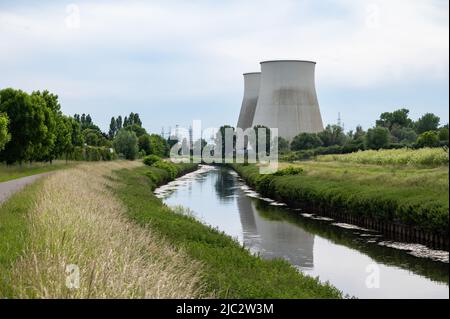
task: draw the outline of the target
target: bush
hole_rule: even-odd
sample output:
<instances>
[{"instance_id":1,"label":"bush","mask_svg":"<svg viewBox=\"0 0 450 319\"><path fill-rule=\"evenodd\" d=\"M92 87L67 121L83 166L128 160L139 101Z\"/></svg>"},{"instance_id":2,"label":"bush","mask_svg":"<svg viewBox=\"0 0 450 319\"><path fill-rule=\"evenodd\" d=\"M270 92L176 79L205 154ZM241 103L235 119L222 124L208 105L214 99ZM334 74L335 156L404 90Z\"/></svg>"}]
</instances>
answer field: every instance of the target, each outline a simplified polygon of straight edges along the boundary
<instances>
[{"instance_id":1,"label":"bush","mask_svg":"<svg viewBox=\"0 0 450 319\"><path fill-rule=\"evenodd\" d=\"M298 150L303 150L316 148L322 145L322 141L317 134L313 133L302 133L296 136L295 136L291 143L291 149L295 151Z\"/></svg>"},{"instance_id":2,"label":"bush","mask_svg":"<svg viewBox=\"0 0 450 319\"><path fill-rule=\"evenodd\" d=\"M304 170L300 167L289 166L287 168L279 170L275 173L272 175L276 176L280 176L295 175L299 175L304 174Z\"/></svg>"},{"instance_id":3,"label":"bush","mask_svg":"<svg viewBox=\"0 0 450 319\"><path fill-rule=\"evenodd\" d=\"M148 155L143 158L143 163L146 165L151 166L155 163L162 160L161 159L159 156L155 155Z\"/></svg>"},{"instance_id":4,"label":"bush","mask_svg":"<svg viewBox=\"0 0 450 319\"><path fill-rule=\"evenodd\" d=\"M389 143L389 139L390 133L388 129L383 127L376 127L368 130L366 136L366 144L367 148L371 149L375 149L375 150L387 147Z\"/></svg>"},{"instance_id":5,"label":"bush","mask_svg":"<svg viewBox=\"0 0 450 319\"><path fill-rule=\"evenodd\" d=\"M437 132L433 131L428 131L419 135L416 142L417 147L434 147L439 146L439 136Z\"/></svg>"},{"instance_id":6,"label":"bush","mask_svg":"<svg viewBox=\"0 0 450 319\"><path fill-rule=\"evenodd\" d=\"M170 179L172 179L172 180L176 178L179 172L177 167L175 164L165 161L160 160L151 165L154 167L159 168L164 170L168 172L169 174Z\"/></svg>"},{"instance_id":7,"label":"bush","mask_svg":"<svg viewBox=\"0 0 450 319\"><path fill-rule=\"evenodd\" d=\"M138 154L138 139L135 133L131 131L125 129L121 129L117 134L113 142L116 152L123 155L127 159L134 160Z\"/></svg>"}]
</instances>

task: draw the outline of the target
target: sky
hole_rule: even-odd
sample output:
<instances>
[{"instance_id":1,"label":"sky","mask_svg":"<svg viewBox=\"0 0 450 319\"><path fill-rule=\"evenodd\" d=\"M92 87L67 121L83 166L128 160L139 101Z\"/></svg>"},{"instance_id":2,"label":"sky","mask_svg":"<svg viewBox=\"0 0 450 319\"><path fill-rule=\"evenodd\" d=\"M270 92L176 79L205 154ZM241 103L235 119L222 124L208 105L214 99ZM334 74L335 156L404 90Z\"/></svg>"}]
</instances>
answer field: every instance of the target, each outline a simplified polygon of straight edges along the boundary
<instances>
[{"instance_id":1,"label":"sky","mask_svg":"<svg viewBox=\"0 0 450 319\"><path fill-rule=\"evenodd\" d=\"M416 119L428 111L440 116L442 124L448 123L449 114L449 2L445 0L320 0L240 0L90 1L20 1L0 0L0 88L12 87L28 91L47 89L58 94L64 114L89 113L104 131L108 129L111 116L139 113L147 131L158 133L176 125L187 127L194 120L201 120L203 128L236 124L243 96L243 73L260 70L260 61L276 59L316 60L316 88L324 124L336 124L339 113L347 131L360 125L366 128L373 126L380 113L405 107L409 109L412 118Z\"/></svg>"}]
</instances>

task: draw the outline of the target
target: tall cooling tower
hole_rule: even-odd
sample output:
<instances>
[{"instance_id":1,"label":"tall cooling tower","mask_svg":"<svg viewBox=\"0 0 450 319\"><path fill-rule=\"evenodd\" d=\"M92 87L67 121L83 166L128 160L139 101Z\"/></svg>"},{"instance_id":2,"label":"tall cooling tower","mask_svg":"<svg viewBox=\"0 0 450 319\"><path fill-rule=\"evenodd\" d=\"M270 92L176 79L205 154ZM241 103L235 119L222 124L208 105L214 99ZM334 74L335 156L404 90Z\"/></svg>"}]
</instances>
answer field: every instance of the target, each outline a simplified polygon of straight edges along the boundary
<instances>
[{"instance_id":1,"label":"tall cooling tower","mask_svg":"<svg viewBox=\"0 0 450 319\"><path fill-rule=\"evenodd\" d=\"M323 131L323 125L317 97L315 87L315 62L308 61L286 60L280 60L278 61L269 61L261 62L261 68L262 72L261 77L260 91L252 126L259 125L263 125L270 128L278 128L278 135L286 139L290 140L297 135L304 132L313 133Z\"/></svg>"},{"instance_id":2,"label":"tall cooling tower","mask_svg":"<svg viewBox=\"0 0 450 319\"><path fill-rule=\"evenodd\" d=\"M258 99L259 92L260 86L260 80L261 72L255 72L253 73L244 73L244 95L237 126L238 127L244 130L252 126L253 119Z\"/></svg>"}]
</instances>

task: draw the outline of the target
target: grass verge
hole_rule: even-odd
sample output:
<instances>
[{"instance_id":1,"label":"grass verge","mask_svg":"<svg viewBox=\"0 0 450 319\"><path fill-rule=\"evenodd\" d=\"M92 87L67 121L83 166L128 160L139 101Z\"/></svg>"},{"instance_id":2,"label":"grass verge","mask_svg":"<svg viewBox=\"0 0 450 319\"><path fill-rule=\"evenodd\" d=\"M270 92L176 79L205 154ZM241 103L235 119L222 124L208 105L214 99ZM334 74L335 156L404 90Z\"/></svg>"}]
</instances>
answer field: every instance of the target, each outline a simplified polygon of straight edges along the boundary
<instances>
[{"instance_id":1,"label":"grass verge","mask_svg":"<svg viewBox=\"0 0 450 319\"><path fill-rule=\"evenodd\" d=\"M214 228L205 225L190 216L176 213L168 207L151 193L159 182L157 177L165 174L163 169L152 167L139 167L132 170L117 170L117 179L121 182L116 184L115 194L123 203L127 209L128 216L137 223L145 227L149 226L153 231L162 236L172 245L186 252L188 256L201 263L203 267L202 280L208 292L220 298L338 298L342 297L341 293L335 288L327 284L320 283L317 279L301 274L286 261L280 259L274 260L265 260L251 254L230 237ZM185 164L184 168L179 168L178 175L187 170L192 170L192 164Z\"/></svg>"},{"instance_id":2,"label":"grass verge","mask_svg":"<svg viewBox=\"0 0 450 319\"><path fill-rule=\"evenodd\" d=\"M183 251L174 249L170 244L148 228L139 226L129 221L125 214L125 208L112 192L116 181L111 178L112 170L133 168L142 164L130 162L97 163L81 164L75 168L56 172L12 197L0 208L1 236L5 241L0 242L2 281L0 297L19 298L197 298L211 295L203 293L203 288L199 279L202 271L201 264L187 257ZM68 277L68 268L80 272L78 277ZM75 290L67 286L67 278L74 280Z\"/></svg>"},{"instance_id":3,"label":"grass verge","mask_svg":"<svg viewBox=\"0 0 450 319\"><path fill-rule=\"evenodd\" d=\"M0 164L0 182L3 182L15 179L32 175L53 171L61 169L74 167L76 164L72 162L67 162L58 160L53 162L53 164L47 163L33 163L31 166L27 164L19 165L16 164L8 166L4 164Z\"/></svg>"}]
</instances>

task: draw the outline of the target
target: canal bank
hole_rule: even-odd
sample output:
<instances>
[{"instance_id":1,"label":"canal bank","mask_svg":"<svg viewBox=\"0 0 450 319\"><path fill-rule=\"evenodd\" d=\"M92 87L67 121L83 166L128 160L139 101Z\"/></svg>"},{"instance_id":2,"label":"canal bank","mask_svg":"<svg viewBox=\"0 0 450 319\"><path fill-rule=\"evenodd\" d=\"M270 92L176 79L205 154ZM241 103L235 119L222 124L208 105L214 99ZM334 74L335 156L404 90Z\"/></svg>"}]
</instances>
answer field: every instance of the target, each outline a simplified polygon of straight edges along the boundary
<instances>
[{"instance_id":1,"label":"canal bank","mask_svg":"<svg viewBox=\"0 0 450 319\"><path fill-rule=\"evenodd\" d=\"M319 171L318 167L310 167L307 162L301 166L297 165L299 172L283 174L282 171L272 175L259 175L259 166L253 165L232 164L231 166L249 185L265 196L287 204L291 207L301 209L338 220L378 231L390 239L405 242L424 244L434 248L448 250L449 246L448 213L448 193L436 198L428 185L421 188L415 186L418 180L412 180L410 185L402 185L398 183L391 186L389 179L401 178L401 174L386 178L386 174L377 176L368 182L359 180L359 177L351 179L347 178L352 167L335 168L319 168L324 171L318 174L313 170ZM375 168L367 167L367 174Z\"/></svg>"}]
</instances>

